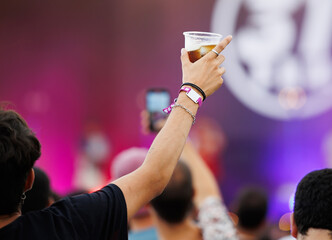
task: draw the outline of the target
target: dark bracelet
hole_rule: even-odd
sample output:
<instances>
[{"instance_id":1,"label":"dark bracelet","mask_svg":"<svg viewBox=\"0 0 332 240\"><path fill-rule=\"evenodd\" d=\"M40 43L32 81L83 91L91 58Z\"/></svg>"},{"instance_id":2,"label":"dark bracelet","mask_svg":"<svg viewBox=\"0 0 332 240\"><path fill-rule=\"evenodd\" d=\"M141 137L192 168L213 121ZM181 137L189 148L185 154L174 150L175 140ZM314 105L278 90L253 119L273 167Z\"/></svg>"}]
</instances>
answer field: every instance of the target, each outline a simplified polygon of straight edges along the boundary
<instances>
[{"instance_id":1,"label":"dark bracelet","mask_svg":"<svg viewBox=\"0 0 332 240\"><path fill-rule=\"evenodd\" d=\"M194 88L199 91L202 95L203 97L203 102L206 98L206 95L204 91L199 87L196 85L192 83L186 82L185 84L184 82L181 86L181 87L186 85L189 86L193 87Z\"/></svg>"}]
</instances>

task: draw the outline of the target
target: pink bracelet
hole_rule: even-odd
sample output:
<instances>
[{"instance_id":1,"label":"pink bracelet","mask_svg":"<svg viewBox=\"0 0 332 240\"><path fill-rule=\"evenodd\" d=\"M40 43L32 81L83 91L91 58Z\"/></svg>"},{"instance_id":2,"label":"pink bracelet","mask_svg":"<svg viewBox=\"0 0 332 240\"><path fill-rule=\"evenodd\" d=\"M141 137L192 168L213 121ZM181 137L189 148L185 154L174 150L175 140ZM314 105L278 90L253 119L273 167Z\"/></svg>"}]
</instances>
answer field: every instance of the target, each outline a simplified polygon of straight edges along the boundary
<instances>
[{"instance_id":1,"label":"pink bracelet","mask_svg":"<svg viewBox=\"0 0 332 240\"><path fill-rule=\"evenodd\" d=\"M170 106L162 110L166 113L169 114L171 113L169 112L171 112L173 108L179 107L183 109L188 113L190 114L193 119L193 123L192 124L193 126L196 120L196 117L195 116L189 109L184 106L180 104L174 103L173 102ZM176 98L175 101L176 103Z\"/></svg>"},{"instance_id":2,"label":"pink bracelet","mask_svg":"<svg viewBox=\"0 0 332 240\"><path fill-rule=\"evenodd\" d=\"M174 108L175 103L173 103L168 107L163 109L163 112L167 114L170 114L172 110L173 106Z\"/></svg>"},{"instance_id":3,"label":"pink bracelet","mask_svg":"<svg viewBox=\"0 0 332 240\"><path fill-rule=\"evenodd\" d=\"M184 91L186 92L186 94L191 100L199 105L199 108L202 104L202 99L200 95L193 89L189 87L183 86L182 86L179 92Z\"/></svg>"}]
</instances>

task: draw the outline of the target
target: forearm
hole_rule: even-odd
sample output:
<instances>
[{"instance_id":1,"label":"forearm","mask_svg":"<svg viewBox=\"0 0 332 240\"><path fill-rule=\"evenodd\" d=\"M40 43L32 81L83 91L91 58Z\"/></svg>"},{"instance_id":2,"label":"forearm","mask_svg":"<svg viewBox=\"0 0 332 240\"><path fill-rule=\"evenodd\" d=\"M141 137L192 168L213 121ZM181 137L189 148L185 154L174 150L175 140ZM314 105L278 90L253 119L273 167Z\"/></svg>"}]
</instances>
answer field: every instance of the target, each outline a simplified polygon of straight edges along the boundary
<instances>
[{"instance_id":1,"label":"forearm","mask_svg":"<svg viewBox=\"0 0 332 240\"><path fill-rule=\"evenodd\" d=\"M193 122L192 116L182 108L178 107L173 109L165 125L155 139L151 146L145 161L142 167L150 170L152 179L156 179L153 186L157 193L161 193L166 186L171 176L185 144L191 127ZM184 106L195 115L198 108L198 104L196 104L192 101L183 93L181 93L178 98L177 103Z\"/></svg>"},{"instance_id":2,"label":"forearm","mask_svg":"<svg viewBox=\"0 0 332 240\"><path fill-rule=\"evenodd\" d=\"M191 115L181 108L178 107L173 109L165 125L156 137L152 144L143 164L143 165L133 172L113 182L120 187L126 199L128 216L129 220L140 207L147 203L162 192L170 179L182 151L193 122ZM199 106L192 101L184 94L180 93L177 103L183 105L195 115Z\"/></svg>"},{"instance_id":3,"label":"forearm","mask_svg":"<svg viewBox=\"0 0 332 240\"><path fill-rule=\"evenodd\" d=\"M196 205L199 207L206 198L213 196L221 198L221 194L219 190L218 184L213 174L209 168L199 154L190 141L186 142L181 158L187 163L191 171L192 175L195 192L194 200Z\"/></svg>"}]
</instances>

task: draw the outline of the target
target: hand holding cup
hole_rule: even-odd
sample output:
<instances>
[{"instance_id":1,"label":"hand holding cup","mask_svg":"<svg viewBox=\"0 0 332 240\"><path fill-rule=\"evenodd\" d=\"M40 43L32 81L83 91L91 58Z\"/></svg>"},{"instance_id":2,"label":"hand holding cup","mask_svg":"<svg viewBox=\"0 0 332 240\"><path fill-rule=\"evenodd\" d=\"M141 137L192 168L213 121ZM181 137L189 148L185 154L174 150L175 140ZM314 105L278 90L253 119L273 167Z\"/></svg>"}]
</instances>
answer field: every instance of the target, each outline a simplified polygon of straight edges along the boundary
<instances>
[{"instance_id":1,"label":"hand holding cup","mask_svg":"<svg viewBox=\"0 0 332 240\"><path fill-rule=\"evenodd\" d=\"M210 96L212 94L222 85L223 81L222 76L225 72L225 68L219 66L224 62L225 58L221 53L225 48L232 40L232 36L227 36L213 48L213 51L210 51L201 58L193 63L190 61L188 51L184 49L181 50L181 57L183 77L183 82L189 82L194 84L198 86L205 92L206 96Z\"/></svg>"}]
</instances>

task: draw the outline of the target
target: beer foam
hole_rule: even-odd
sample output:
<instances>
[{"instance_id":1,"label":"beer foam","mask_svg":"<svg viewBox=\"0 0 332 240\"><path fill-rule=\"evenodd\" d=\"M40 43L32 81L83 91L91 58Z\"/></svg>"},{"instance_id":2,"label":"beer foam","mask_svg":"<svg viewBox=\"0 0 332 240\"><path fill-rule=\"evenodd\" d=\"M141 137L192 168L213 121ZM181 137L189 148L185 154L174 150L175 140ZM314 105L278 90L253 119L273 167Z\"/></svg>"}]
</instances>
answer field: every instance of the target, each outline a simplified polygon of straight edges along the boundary
<instances>
[{"instance_id":1,"label":"beer foam","mask_svg":"<svg viewBox=\"0 0 332 240\"><path fill-rule=\"evenodd\" d=\"M185 48L187 51L191 51L198 50L201 46L201 44L189 43L186 42L185 44Z\"/></svg>"}]
</instances>

